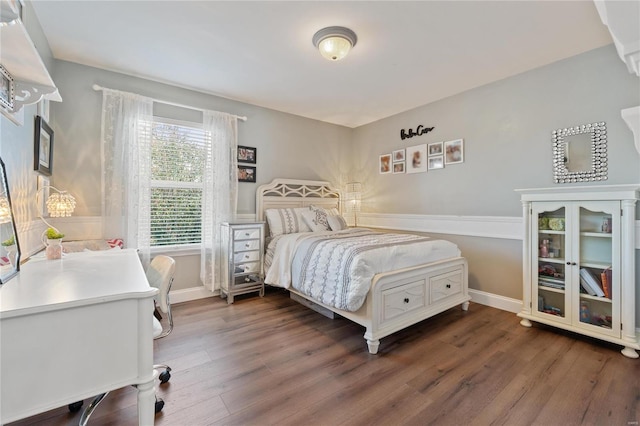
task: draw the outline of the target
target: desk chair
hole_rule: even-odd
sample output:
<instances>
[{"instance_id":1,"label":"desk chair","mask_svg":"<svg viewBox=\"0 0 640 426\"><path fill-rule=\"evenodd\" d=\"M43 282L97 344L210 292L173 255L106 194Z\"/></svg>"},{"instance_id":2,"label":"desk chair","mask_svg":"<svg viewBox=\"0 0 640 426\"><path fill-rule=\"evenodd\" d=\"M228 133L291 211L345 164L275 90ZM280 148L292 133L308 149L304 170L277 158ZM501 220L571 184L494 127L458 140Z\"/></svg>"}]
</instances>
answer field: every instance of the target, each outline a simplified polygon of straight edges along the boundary
<instances>
[{"instance_id":1,"label":"desk chair","mask_svg":"<svg viewBox=\"0 0 640 426\"><path fill-rule=\"evenodd\" d=\"M162 313L167 315L168 328L165 331L160 320L154 315L153 319L154 335L154 339L164 338L171 333L173 329L173 318L172 320L169 292L173 282L175 270L175 260L168 256L158 255L151 262L146 272L146 276L151 287L159 288L159 292L156 298L156 305ZM104 393L95 397L83 413L79 423L80 426L86 426L90 417L102 400L106 397L107 393ZM171 368L163 364L153 365L154 371L165 370L159 374L159 379L161 384L168 382L171 376L170 374ZM160 398L156 397L155 410L156 414L164 408L164 401ZM69 405L69 410L74 411L78 411L82 405L82 401Z\"/></svg>"}]
</instances>

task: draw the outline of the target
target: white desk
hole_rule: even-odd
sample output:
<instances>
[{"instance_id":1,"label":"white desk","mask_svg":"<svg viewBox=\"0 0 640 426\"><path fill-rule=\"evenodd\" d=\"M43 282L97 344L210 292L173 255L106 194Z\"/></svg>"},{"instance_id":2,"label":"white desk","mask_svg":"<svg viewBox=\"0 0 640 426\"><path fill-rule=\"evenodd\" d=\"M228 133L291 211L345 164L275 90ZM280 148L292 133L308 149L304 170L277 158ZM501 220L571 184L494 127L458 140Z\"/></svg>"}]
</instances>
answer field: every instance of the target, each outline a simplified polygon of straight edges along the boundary
<instances>
[{"instance_id":1,"label":"white desk","mask_svg":"<svg viewBox=\"0 0 640 426\"><path fill-rule=\"evenodd\" d=\"M0 287L0 423L4 424L88 398L102 393L134 384L138 385L138 415L140 425L150 425L154 423L153 350L152 321L153 297L158 291L148 285L143 268L135 250L72 253L59 260L31 260L22 266L19 275Z\"/></svg>"}]
</instances>

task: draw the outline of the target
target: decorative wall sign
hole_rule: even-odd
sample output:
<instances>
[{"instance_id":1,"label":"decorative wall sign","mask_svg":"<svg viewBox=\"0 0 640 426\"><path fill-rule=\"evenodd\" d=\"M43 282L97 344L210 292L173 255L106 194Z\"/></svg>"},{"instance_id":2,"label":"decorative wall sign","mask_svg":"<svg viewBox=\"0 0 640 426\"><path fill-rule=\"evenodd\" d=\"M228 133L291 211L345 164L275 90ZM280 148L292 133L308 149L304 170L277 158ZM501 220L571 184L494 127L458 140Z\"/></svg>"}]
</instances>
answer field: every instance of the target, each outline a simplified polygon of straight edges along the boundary
<instances>
[{"instance_id":1,"label":"decorative wall sign","mask_svg":"<svg viewBox=\"0 0 640 426\"><path fill-rule=\"evenodd\" d=\"M423 125L419 125L416 129L415 132L413 129L409 129L406 133L404 129L401 129L400 133L401 139L402 140L403 140L407 138L411 138L415 136L420 136L434 130L435 127L424 127Z\"/></svg>"}]
</instances>

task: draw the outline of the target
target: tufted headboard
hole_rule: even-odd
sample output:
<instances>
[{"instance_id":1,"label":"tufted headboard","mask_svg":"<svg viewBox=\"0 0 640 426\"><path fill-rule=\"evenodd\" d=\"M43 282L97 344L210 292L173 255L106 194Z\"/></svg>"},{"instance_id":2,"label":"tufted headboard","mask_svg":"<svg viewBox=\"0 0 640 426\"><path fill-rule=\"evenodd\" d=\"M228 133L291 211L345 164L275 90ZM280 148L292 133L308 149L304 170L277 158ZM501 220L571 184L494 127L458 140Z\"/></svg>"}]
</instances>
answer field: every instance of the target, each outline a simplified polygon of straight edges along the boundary
<instances>
[{"instance_id":1,"label":"tufted headboard","mask_svg":"<svg viewBox=\"0 0 640 426\"><path fill-rule=\"evenodd\" d=\"M256 217L260 222L265 220L265 210L269 209L305 207L311 205L326 208L337 208L341 213L341 191L325 181L298 180L296 179L274 179L271 183L262 185L258 189L256 193Z\"/></svg>"}]
</instances>

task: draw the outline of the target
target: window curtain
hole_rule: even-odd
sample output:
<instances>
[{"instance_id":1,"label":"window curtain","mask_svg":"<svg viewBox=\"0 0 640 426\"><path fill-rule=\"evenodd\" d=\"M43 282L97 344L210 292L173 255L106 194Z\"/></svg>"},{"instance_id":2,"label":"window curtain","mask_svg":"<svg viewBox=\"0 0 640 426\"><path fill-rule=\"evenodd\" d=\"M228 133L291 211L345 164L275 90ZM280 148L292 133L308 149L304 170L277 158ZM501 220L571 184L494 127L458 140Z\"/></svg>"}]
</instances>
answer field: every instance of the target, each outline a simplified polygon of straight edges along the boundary
<instances>
[{"instance_id":1,"label":"window curtain","mask_svg":"<svg viewBox=\"0 0 640 426\"><path fill-rule=\"evenodd\" d=\"M103 170L102 177L102 194L103 234L105 238L123 238L126 247L138 249L144 266L148 266L150 255L150 168L151 126L153 114L153 100L139 95L103 88L101 141Z\"/></svg>"},{"instance_id":2,"label":"window curtain","mask_svg":"<svg viewBox=\"0 0 640 426\"><path fill-rule=\"evenodd\" d=\"M212 292L220 288L222 259L220 254L221 234L221 223L234 220L237 209L237 117L232 115L213 111L204 111L203 118L203 129L211 135L211 142L206 161L203 183L202 218L201 273L201 279L205 287Z\"/></svg>"}]
</instances>

